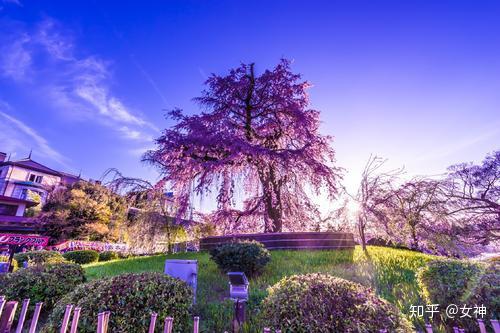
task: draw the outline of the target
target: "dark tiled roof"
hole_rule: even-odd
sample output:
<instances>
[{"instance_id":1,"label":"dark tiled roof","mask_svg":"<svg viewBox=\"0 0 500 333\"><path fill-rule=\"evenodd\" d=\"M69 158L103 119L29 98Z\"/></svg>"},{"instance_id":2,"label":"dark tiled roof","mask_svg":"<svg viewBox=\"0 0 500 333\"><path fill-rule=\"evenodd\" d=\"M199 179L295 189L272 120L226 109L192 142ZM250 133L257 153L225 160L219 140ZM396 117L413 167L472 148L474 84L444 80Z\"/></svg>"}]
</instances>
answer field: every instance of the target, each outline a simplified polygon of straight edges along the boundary
<instances>
[{"instance_id":1,"label":"dark tiled roof","mask_svg":"<svg viewBox=\"0 0 500 333\"><path fill-rule=\"evenodd\" d=\"M74 178L76 180L80 179L80 177L69 173L57 171L43 165L29 158L19 160L15 161L8 161L0 162L0 166L7 165L19 166L20 167L45 173L62 177L70 178Z\"/></svg>"},{"instance_id":2,"label":"dark tiled roof","mask_svg":"<svg viewBox=\"0 0 500 333\"><path fill-rule=\"evenodd\" d=\"M5 165L10 165L17 166L32 170L43 172L45 173L55 175L60 177L61 173L55 170L49 168L39 163L34 161L29 158L25 158L27 159L23 159L15 161L5 161L1 163L0 162L0 166Z\"/></svg>"}]
</instances>

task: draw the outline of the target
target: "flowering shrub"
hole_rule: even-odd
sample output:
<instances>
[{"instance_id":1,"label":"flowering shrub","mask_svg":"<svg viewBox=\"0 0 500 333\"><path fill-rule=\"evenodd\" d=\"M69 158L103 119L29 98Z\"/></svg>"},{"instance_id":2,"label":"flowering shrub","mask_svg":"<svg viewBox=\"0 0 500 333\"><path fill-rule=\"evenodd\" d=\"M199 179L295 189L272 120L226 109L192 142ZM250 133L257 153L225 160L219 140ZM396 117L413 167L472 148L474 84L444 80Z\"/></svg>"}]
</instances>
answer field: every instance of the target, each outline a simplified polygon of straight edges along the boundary
<instances>
[{"instance_id":1,"label":"flowering shrub","mask_svg":"<svg viewBox=\"0 0 500 333\"><path fill-rule=\"evenodd\" d=\"M422 267L417 274L418 283L427 302L444 306L451 304L462 304L464 300L463 297L474 284L475 279L477 278L482 269L481 264L463 260L445 259L439 259L428 262L426 266Z\"/></svg>"},{"instance_id":2,"label":"flowering shrub","mask_svg":"<svg viewBox=\"0 0 500 333\"><path fill-rule=\"evenodd\" d=\"M24 269L20 269L10 274L0 275L0 295L5 295L8 300L22 301L23 299L30 298L32 307L38 302L43 302L42 311L47 312L51 310L56 302L64 295L86 280L84 271L81 266L69 263L55 263L57 264L37 265Z\"/></svg>"},{"instance_id":3,"label":"flowering shrub","mask_svg":"<svg viewBox=\"0 0 500 333\"><path fill-rule=\"evenodd\" d=\"M87 264L91 263L96 262L99 260L99 254L97 251L91 250L80 250L76 251L72 251L64 253L63 255L66 260L71 261L78 264Z\"/></svg>"},{"instance_id":4,"label":"flowering shrub","mask_svg":"<svg viewBox=\"0 0 500 333\"><path fill-rule=\"evenodd\" d=\"M80 286L60 300L51 314L42 332L57 332L67 304L73 304L82 308L78 330L82 332L95 332L97 325L97 316L99 312L107 310L112 312L109 324L109 331L114 333L137 332L146 332L149 324L151 312L158 312L158 318L162 320L168 316L174 317L174 326L175 332L186 332L190 321L190 315L189 311L192 304L193 296L192 291L183 281L158 273L142 273L121 275L110 278L95 280Z\"/></svg>"},{"instance_id":5,"label":"flowering shrub","mask_svg":"<svg viewBox=\"0 0 500 333\"><path fill-rule=\"evenodd\" d=\"M60 253L56 251L48 251L43 250L39 251L35 251L18 253L13 256L21 266L23 262L29 262L30 264L41 265L46 264L61 263L66 261Z\"/></svg>"},{"instance_id":6,"label":"flowering shrub","mask_svg":"<svg viewBox=\"0 0 500 333\"><path fill-rule=\"evenodd\" d=\"M386 329L390 332L412 332L411 324L405 320L397 309L388 302L377 297L370 289L356 283L329 275L317 273L303 275L297 275L284 278L276 284L268 289L269 294L263 301L261 311L263 323L267 326L287 332L305 332L312 333L335 332L377 332L382 329Z\"/></svg>"},{"instance_id":7,"label":"flowering shrub","mask_svg":"<svg viewBox=\"0 0 500 333\"><path fill-rule=\"evenodd\" d=\"M117 253L113 251L105 251L100 253L99 252L98 262L107 261L118 259L119 257L118 253Z\"/></svg>"},{"instance_id":8,"label":"flowering shrub","mask_svg":"<svg viewBox=\"0 0 500 333\"><path fill-rule=\"evenodd\" d=\"M261 272L270 260L271 256L268 250L264 246L263 244L256 241L243 241L241 242L237 242L225 244L212 249L210 252L211 259L214 260L220 269L225 272L234 271L239 271L243 272L248 276L256 275Z\"/></svg>"}]
</instances>

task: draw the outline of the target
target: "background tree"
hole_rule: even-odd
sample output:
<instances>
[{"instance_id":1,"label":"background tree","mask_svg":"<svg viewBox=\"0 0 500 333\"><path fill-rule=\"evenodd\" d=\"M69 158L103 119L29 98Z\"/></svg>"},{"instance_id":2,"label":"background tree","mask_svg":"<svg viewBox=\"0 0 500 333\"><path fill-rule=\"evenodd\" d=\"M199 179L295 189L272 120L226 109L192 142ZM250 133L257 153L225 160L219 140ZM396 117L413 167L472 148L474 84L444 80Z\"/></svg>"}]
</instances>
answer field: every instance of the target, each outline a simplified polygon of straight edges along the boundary
<instances>
[{"instance_id":1,"label":"background tree","mask_svg":"<svg viewBox=\"0 0 500 333\"><path fill-rule=\"evenodd\" d=\"M443 192L447 200L447 215L454 220L454 227L461 240L467 243L487 245L500 240L500 151L496 151L485 158L481 165L475 165L471 163L465 163L454 165L448 168L449 172L448 177L442 182Z\"/></svg>"},{"instance_id":2,"label":"background tree","mask_svg":"<svg viewBox=\"0 0 500 333\"><path fill-rule=\"evenodd\" d=\"M168 114L177 123L162 134L156 141L158 149L148 152L143 159L158 167L162 176L162 181L171 184L179 204L179 214L183 214L188 207L193 194L202 196L215 189L217 208L213 215L215 221L231 226L228 231L247 230L261 230L265 232L275 232L298 229L317 218L320 214L309 193L318 193L324 188L331 199L336 195L340 169L334 167L334 152L330 145L331 138L319 134L319 112L308 108L309 103L306 91L309 84L301 80L300 76L291 72L289 61L283 60L272 70L267 70L257 77L253 64L241 66L232 70L225 76L212 75L206 82L207 88L200 97L195 99L204 110L200 115L186 116L178 108Z\"/></svg>"},{"instance_id":3,"label":"background tree","mask_svg":"<svg viewBox=\"0 0 500 333\"><path fill-rule=\"evenodd\" d=\"M177 214L177 207L172 193L168 193L162 186L156 186L145 180L123 176L117 169L108 169L103 178L110 178L106 182L106 186L114 192L123 194L131 208L129 216L128 227L130 243L131 247L141 251L150 252L148 253L163 251L171 252L175 243L185 241L187 238L186 229L192 226L191 216L186 215L178 219L175 218Z\"/></svg>"},{"instance_id":4,"label":"background tree","mask_svg":"<svg viewBox=\"0 0 500 333\"><path fill-rule=\"evenodd\" d=\"M400 243L407 244L411 249L422 250L422 240L429 239L429 234L433 232L440 223L444 210L443 206L444 202L440 194L440 183L426 178L415 178L406 182L393 190L388 200L384 202L386 218L390 225L387 229L392 238Z\"/></svg>"},{"instance_id":5,"label":"background tree","mask_svg":"<svg viewBox=\"0 0 500 333\"><path fill-rule=\"evenodd\" d=\"M53 192L44 206L40 218L43 226L46 230L47 234L56 240L76 239L81 240L108 241L121 241L125 239L126 235L124 230L125 226L127 206L125 199L101 185L84 181L80 181L66 188L57 189Z\"/></svg>"},{"instance_id":6,"label":"background tree","mask_svg":"<svg viewBox=\"0 0 500 333\"><path fill-rule=\"evenodd\" d=\"M366 250L366 232L370 221L373 222L372 227L383 225L387 228L387 206L394 193L393 188L395 187L399 177L403 173L403 169L396 169L383 172L381 171L387 160L376 156L371 155L368 160L363 171L359 188L357 194L353 197L358 205L357 222L357 226L363 250Z\"/></svg>"}]
</instances>

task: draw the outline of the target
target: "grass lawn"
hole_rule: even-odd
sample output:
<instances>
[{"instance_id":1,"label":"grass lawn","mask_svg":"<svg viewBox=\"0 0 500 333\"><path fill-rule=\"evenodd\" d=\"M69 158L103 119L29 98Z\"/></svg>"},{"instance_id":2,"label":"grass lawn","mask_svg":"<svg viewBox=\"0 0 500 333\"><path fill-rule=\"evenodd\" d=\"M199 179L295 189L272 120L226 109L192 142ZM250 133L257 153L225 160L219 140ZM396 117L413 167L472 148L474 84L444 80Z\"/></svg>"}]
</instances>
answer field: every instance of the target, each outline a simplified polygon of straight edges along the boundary
<instances>
[{"instance_id":1,"label":"grass lawn","mask_svg":"<svg viewBox=\"0 0 500 333\"><path fill-rule=\"evenodd\" d=\"M266 289L285 276L304 273L321 272L330 274L360 283L373 288L377 294L399 307L404 313L408 314L410 305L425 304L421 299L415 276L416 270L424 265L426 261L431 260L433 256L410 251L379 247L368 247L368 255L364 254L359 246L353 251L271 251L272 259L262 275L250 280L250 300L248 306L250 318L255 317L251 314L258 310L258 305L267 293ZM228 281L225 275L219 272L216 265L209 259L209 253L184 253L133 258L85 265L86 276L91 279L113 276L126 273L152 272L163 272L165 259L198 259L199 268L197 303L195 310L201 317L203 331L210 332L222 332L230 329L230 320L232 313L231 302L227 300L228 294ZM261 330L260 325L250 319L244 332L256 332Z\"/></svg>"}]
</instances>

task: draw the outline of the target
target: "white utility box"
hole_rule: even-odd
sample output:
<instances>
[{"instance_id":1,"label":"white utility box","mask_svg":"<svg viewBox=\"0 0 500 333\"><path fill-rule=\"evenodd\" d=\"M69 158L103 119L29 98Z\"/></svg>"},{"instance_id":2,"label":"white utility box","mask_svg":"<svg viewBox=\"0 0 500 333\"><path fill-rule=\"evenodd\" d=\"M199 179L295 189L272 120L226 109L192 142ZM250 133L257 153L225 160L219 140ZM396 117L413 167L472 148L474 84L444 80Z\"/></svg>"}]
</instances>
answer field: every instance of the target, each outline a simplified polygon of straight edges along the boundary
<instances>
[{"instance_id":1,"label":"white utility box","mask_svg":"<svg viewBox=\"0 0 500 333\"><path fill-rule=\"evenodd\" d=\"M194 299L194 303L196 303L197 278L198 272L198 260L187 260L173 259L171 260L166 260L164 274L177 278L185 282L193 289Z\"/></svg>"}]
</instances>

